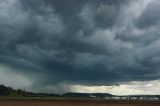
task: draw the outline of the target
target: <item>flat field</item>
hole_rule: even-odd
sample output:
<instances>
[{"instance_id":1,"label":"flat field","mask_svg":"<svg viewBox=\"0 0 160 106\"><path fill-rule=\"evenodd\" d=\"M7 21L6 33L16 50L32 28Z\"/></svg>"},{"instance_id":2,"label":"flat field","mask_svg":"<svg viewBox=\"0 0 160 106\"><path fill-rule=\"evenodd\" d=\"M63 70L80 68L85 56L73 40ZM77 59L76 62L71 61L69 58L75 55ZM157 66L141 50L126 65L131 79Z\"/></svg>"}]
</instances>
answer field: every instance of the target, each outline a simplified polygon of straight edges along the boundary
<instances>
[{"instance_id":1,"label":"flat field","mask_svg":"<svg viewBox=\"0 0 160 106\"><path fill-rule=\"evenodd\" d=\"M116 101L110 100L112 101L106 100L90 100L74 99L1 99L0 102L0 106L160 106L160 101Z\"/></svg>"}]
</instances>

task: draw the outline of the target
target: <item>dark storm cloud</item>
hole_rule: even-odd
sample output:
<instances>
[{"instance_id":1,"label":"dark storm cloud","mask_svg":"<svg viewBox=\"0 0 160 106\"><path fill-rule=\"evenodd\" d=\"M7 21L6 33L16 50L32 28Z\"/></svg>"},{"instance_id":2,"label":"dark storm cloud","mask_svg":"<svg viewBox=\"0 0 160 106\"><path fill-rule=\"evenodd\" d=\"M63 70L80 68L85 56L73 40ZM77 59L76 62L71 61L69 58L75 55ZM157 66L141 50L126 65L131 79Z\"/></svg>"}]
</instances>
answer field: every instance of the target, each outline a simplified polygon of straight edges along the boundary
<instances>
[{"instance_id":1,"label":"dark storm cloud","mask_svg":"<svg viewBox=\"0 0 160 106\"><path fill-rule=\"evenodd\" d=\"M144 2L138 0L134 1L126 0L72 0L15 0L8 0L6 1L1 1L0 4L0 22L0 63L2 63L9 67L11 67L19 73L28 77L37 85L49 85L67 82L67 83L96 85L97 84L109 84L123 81L144 80L148 80L159 79L159 61L160 63L159 54L159 32L158 30L159 26L158 22L160 17L157 13L158 7L157 1L153 1L147 5L145 9L138 15L135 6L141 8L140 4ZM149 28L154 25L155 29Z\"/></svg>"},{"instance_id":2,"label":"dark storm cloud","mask_svg":"<svg viewBox=\"0 0 160 106\"><path fill-rule=\"evenodd\" d=\"M160 2L156 0L153 0L154 2L149 3L146 8L140 16L136 21L136 25L140 28L145 28L150 27L156 25L160 24L159 23L160 17L159 12L160 6L159 8Z\"/></svg>"}]
</instances>

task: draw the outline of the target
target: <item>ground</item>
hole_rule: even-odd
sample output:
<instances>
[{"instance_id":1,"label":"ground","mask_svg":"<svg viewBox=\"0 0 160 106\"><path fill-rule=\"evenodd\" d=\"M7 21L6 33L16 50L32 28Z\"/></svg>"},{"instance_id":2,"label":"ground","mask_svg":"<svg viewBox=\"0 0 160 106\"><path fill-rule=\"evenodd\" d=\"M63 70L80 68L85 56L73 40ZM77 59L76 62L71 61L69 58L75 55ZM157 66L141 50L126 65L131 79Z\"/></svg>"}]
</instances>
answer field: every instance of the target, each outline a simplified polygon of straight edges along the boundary
<instances>
[{"instance_id":1,"label":"ground","mask_svg":"<svg viewBox=\"0 0 160 106\"><path fill-rule=\"evenodd\" d=\"M113 101L99 100L90 100L74 99L1 99L0 102L0 106L160 106L160 101L115 101L111 100Z\"/></svg>"}]
</instances>

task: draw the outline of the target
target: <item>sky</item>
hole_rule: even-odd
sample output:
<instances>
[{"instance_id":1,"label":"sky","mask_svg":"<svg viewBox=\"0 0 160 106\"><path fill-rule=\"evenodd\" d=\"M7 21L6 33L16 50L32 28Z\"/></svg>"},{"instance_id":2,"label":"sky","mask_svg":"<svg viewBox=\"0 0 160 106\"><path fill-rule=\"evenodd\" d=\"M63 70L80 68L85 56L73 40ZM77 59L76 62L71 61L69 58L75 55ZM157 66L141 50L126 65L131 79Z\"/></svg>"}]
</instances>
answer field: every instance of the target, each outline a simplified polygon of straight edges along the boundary
<instances>
[{"instance_id":1,"label":"sky","mask_svg":"<svg viewBox=\"0 0 160 106\"><path fill-rule=\"evenodd\" d=\"M159 12L160 8L160 0L0 0L0 83L17 89L19 88L34 92L57 93L74 92L93 93L98 92L105 93L109 93L117 95L144 94L160 94L159 90L160 86L160 16Z\"/></svg>"}]
</instances>

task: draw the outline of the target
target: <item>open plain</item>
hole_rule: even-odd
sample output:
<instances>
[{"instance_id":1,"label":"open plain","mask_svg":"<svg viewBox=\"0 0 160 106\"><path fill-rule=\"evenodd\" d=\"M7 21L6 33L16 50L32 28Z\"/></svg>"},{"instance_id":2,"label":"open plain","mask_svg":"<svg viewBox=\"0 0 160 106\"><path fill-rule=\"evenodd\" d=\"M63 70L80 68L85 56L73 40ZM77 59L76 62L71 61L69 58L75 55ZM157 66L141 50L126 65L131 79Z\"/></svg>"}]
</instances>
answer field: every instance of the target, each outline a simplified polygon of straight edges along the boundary
<instances>
[{"instance_id":1,"label":"open plain","mask_svg":"<svg viewBox=\"0 0 160 106\"><path fill-rule=\"evenodd\" d=\"M89 100L73 99L4 99L6 100L2 99L4 100L0 100L0 106L160 106L160 101L118 101L110 100L112 101L104 100Z\"/></svg>"}]
</instances>

